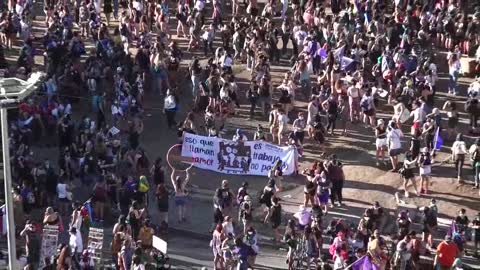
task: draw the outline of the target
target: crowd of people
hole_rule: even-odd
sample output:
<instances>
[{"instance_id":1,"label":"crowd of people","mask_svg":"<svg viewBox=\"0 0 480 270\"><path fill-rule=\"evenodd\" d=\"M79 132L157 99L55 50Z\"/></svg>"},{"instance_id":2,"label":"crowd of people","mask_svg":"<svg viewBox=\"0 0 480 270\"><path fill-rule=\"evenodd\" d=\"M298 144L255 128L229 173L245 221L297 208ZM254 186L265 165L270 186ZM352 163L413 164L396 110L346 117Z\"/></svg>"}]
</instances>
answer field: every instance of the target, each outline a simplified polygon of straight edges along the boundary
<instances>
[{"instance_id":1,"label":"crowd of people","mask_svg":"<svg viewBox=\"0 0 480 270\"><path fill-rule=\"evenodd\" d=\"M480 237L480 215L470 221L464 208L460 210L444 240L436 245L438 209L434 201L420 208L422 231L413 231L414 217L403 211L398 214L396 234L390 240L383 236L387 216L378 202L367 208L357 225L341 219L324 222L330 208L343 206L342 190L345 180L342 163L336 155L327 155L326 142L359 128L374 137L377 167L397 172L403 180L404 197L410 197L407 187L411 181L416 196L430 194L432 167L443 142L454 141L451 148L458 184L462 185L469 179L463 167L470 156L475 188L479 188L480 139L468 148L459 124L460 112L465 112L471 120L465 134L478 135L480 76L469 87L463 110L456 96L462 95L457 80L464 73L461 58L474 56L473 73L480 72L480 5L469 1L397 0L268 1L262 5L255 0L239 1L98 0L44 1L11 0L0 4L0 66L3 76L27 79L33 71L42 70L46 76L36 92L9 114L9 137L14 195L14 214L17 236L25 240L23 269L36 269L41 260L45 269L94 269L95 265L87 241L90 227L108 228L109 218L117 217L110 246L113 269L142 270L159 260L152 243L153 235L168 236L171 193L179 224L187 221L188 187L192 173L171 168L171 184L165 179L168 172L162 155L151 160L141 139L148 94L163 97L162 109L168 129L175 130L180 142L184 132L220 137L228 136L226 125L229 117L241 114L240 105L246 102L248 118L268 122L259 126L252 137L238 128L232 140L264 140L274 144L294 146L300 158L305 141L320 146L325 155L308 169L295 168L295 173L305 175L304 200L298 212L287 219L277 192L282 192L284 178L280 163L276 163L268 174L268 182L258 197L250 193L246 181L235 194L226 180L215 190L211 246L215 269L253 269L260 250L255 222L260 221L271 225L275 243L287 246L287 269L299 269L304 264L322 269L343 269L367 256L378 269L424 269L422 258L435 252L434 265L440 269L461 268L461 256L470 251L476 256ZM54 258L41 258L41 225L58 226L59 232L69 239L60 243ZM448 65L448 88L442 89L438 86L440 68ZM278 82L272 72L273 65L285 65L289 68ZM248 86L241 87L237 68L246 69ZM40 35L33 30L38 16L45 17L40 23L46 31ZM16 47L20 47L16 64L7 63L4 55L14 55ZM393 106L393 117L376 114L388 106ZM35 151L52 152L51 158L39 160ZM75 192L80 187L89 194L86 202ZM256 207L265 209L265 216L256 221ZM438 92L447 92L446 102L439 104ZM157 213L149 213L148 204L156 202ZM448 51L446 59L441 58L436 50ZM298 111L302 102L308 103L306 111ZM412 139L407 147L402 143L407 136ZM474 242L473 251L466 247L469 240ZM43 55L43 66L35 62ZM185 64L186 54L194 56ZM35 14L39 6L44 14ZM44 218L36 218L39 209ZM186 52L180 47L187 41ZM417 174L420 178L420 188L416 183Z\"/></svg>"}]
</instances>

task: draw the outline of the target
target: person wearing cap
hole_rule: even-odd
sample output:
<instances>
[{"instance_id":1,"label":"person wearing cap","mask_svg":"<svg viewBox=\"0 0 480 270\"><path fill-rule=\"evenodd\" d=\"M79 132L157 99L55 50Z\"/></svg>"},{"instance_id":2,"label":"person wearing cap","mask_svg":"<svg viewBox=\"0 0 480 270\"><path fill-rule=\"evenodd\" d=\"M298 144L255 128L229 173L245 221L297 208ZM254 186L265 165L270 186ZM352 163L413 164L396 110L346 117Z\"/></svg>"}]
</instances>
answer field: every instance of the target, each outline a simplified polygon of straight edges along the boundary
<instances>
[{"instance_id":1,"label":"person wearing cap","mask_svg":"<svg viewBox=\"0 0 480 270\"><path fill-rule=\"evenodd\" d=\"M436 250L436 254L434 260L434 265L436 269L443 270L451 269L453 265L455 260L460 254L460 252L457 246L452 240L452 236L448 234L445 236L445 240L441 242L438 246Z\"/></svg>"},{"instance_id":2,"label":"person wearing cap","mask_svg":"<svg viewBox=\"0 0 480 270\"><path fill-rule=\"evenodd\" d=\"M464 182L462 178L462 173L463 167L465 160L465 155L467 154L467 150L465 141L463 139L463 133L458 133L455 141L452 146L452 157L455 163L455 167L457 174L457 178L458 184L463 184Z\"/></svg>"}]
</instances>

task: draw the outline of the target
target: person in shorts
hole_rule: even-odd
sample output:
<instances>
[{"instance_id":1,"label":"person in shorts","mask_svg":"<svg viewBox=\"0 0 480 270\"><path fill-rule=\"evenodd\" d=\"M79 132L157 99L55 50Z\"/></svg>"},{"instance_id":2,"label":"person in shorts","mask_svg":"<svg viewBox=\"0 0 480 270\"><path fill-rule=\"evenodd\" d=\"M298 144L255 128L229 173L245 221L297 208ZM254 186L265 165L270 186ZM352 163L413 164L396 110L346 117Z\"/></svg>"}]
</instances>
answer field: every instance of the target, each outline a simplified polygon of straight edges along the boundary
<instances>
[{"instance_id":1,"label":"person in shorts","mask_svg":"<svg viewBox=\"0 0 480 270\"><path fill-rule=\"evenodd\" d=\"M387 130L387 141L389 152L389 154L392 166L393 167L391 171L396 171L398 168L398 155L400 155L402 151L401 144L401 139L403 135L402 131L398 128L396 122L392 121L390 121Z\"/></svg>"}]
</instances>

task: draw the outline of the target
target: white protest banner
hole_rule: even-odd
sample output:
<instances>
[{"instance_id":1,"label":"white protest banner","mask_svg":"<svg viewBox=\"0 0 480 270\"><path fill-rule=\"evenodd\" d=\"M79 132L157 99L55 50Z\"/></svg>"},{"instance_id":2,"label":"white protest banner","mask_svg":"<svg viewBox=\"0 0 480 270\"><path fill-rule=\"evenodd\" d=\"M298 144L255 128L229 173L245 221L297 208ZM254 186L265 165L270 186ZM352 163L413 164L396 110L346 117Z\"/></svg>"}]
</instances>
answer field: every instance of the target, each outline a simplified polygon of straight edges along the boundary
<instances>
[{"instance_id":1,"label":"white protest banner","mask_svg":"<svg viewBox=\"0 0 480 270\"><path fill-rule=\"evenodd\" d=\"M160 238L154 235L153 237L152 246L159 251L164 254L167 254L167 242Z\"/></svg>"},{"instance_id":2,"label":"white protest banner","mask_svg":"<svg viewBox=\"0 0 480 270\"><path fill-rule=\"evenodd\" d=\"M282 170L284 175L291 175L295 170L295 165L296 149L290 146L282 147L262 141L253 141L239 142L213 137L208 137L196 135L185 132L182 147L182 157L187 157L192 158L194 166L199 168L206 169L228 174L257 175L266 176L277 160L282 160Z\"/></svg>"}]
</instances>

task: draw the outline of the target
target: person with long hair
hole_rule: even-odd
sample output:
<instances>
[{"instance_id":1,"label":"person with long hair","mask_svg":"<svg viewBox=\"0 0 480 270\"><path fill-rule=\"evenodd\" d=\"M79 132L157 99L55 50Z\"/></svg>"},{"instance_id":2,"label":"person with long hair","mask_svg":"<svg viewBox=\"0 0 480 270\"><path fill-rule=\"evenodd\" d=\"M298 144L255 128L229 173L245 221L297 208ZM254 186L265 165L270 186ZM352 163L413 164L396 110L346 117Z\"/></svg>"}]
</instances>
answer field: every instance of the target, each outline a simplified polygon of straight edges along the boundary
<instances>
[{"instance_id":1,"label":"person with long hair","mask_svg":"<svg viewBox=\"0 0 480 270\"><path fill-rule=\"evenodd\" d=\"M171 180L174 187L175 195L175 205L177 209L177 212L178 222L185 222L186 220L186 210L187 198L188 194L186 189L186 185L188 184L190 177L190 168L186 170L186 175L184 179L177 175L176 176L177 172L175 168L172 168Z\"/></svg>"},{"instance_id":2,"label":"person with long hair","mask_svg":"<svg viewBox=\"0 0 480 270\"><path fill-rule=\"evenodd\" d=\"M407 187L410 180L414 188L415 193L417 196L419 195L414 173L413 170L416 165L417 161L417 159L413 157L412 153L411 152L407 152L405 156L405 159L403 165L403 170L401 174L403 179L403 186L405 197L408 199L409 195Z\"/></svg>"},{"instance_id":3,"label":"person with long hair","mask_svg":"<svg viewBox=\"0 0 480 270\"><path fill-rule=\"evenodd\" d=\"M66 270L70 269L71 263L71 251L69 246L65 244L60 244L57 250L58 254L59 253L56 263L56 270Z\"/></svg>"}]
</instances>

